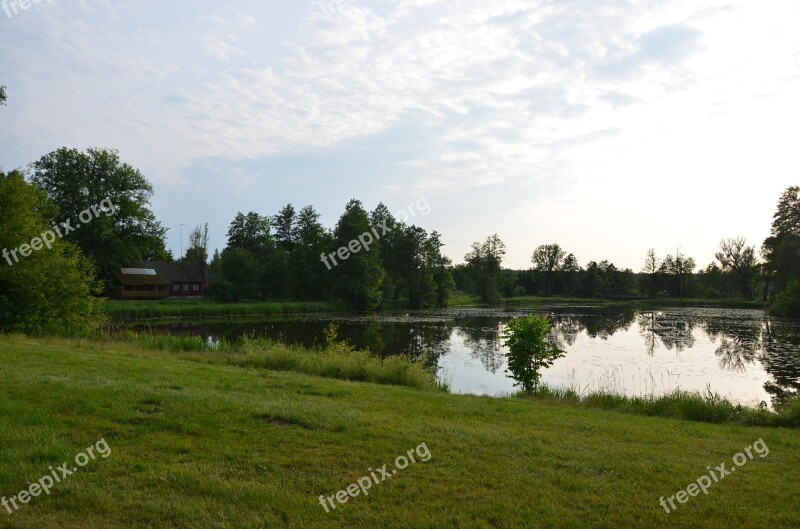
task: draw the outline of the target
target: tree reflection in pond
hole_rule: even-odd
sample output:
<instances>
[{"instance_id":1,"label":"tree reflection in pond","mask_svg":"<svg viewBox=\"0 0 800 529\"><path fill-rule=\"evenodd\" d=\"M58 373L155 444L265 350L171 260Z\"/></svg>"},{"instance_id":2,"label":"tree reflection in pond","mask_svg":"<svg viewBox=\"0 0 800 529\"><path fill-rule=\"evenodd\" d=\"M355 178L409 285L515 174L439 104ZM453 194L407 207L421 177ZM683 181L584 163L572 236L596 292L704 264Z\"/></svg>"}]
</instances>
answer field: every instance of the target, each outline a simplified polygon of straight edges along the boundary
<instances>
[{"instance_id":1,"label":"tree reflection in pond","mask_svg":"<svg viewBox=\"0 0 800 529\"><path fill-rule=\"evenodd\" d=\"M691 309L635 310L630 307L552 306L536 310L460 309L412 313L299 315L248 322L209 322L148 325L147 330L234 340L249 333L311 348L322 342L322 331L331 321L339 325L339 337L378 356L404 354L433 368L448 362L450 371L460 369L452 360L455 355L467 362L477 359L484 370L480 374L470 367L469 376L473 384L488 385L476 379L491 380L493 395L512 390L511 381L504 378L505 350L500 337L503 327L509 319L540 311L553 321L552 340L557 347L568 352L555 383L568 384L568 374L583 369L580 385L596 387L598 373L614 372L627 377L625 387L635 386L632 377L651 377L654 370L668 381L677 380L674 387L685 387L687 377L694 377L692 387L702 390L709 382L715 389L722 385L735 399L739 386L753 387L753 376L758 377L759 398L771 399L774 405L800 392L800 322L771 318L762 312L749 310ZM460 388L457 373L453 376L454 391L471 391L475 386ZM639 380L640 390L646 386L646 380ZM716 364L716 373L707 360ZM625 365L632 367L622 375Z\"/></svg>"}]
</instances>

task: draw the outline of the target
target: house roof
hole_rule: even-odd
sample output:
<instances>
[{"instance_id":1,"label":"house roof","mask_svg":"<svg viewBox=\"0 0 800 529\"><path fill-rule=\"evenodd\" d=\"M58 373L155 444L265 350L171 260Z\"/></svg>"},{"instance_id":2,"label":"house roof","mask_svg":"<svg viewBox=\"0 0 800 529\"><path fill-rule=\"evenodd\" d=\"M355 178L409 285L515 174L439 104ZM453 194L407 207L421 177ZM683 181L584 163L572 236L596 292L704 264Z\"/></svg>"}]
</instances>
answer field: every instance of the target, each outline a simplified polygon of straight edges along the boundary
<instances>
[{"instance_id":1,"label":"house roof","mask_svg":"<svg viewBox=\"0 0 800 529\"><path fill-rule=\"evenodd\" d=\"M141 262L127 262L113 272L122 285L167 285L178 282L204 282L204 271L202 265L195 263L172 263L149 261Z\"/></svg>"}]
</instances>

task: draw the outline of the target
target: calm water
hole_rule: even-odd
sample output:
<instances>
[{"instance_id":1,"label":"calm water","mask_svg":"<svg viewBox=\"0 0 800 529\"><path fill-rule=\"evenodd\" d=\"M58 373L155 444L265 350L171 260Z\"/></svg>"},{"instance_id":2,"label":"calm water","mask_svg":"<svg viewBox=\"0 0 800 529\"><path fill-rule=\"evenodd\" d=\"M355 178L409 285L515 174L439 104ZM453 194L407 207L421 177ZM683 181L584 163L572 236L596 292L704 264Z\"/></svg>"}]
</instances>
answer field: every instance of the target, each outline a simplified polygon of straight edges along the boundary
<instances>
[{"instance_id":1,"label":"calm water","mask_svg":"<svg viewBox=\"0 0 800 529\"><path fill-rule=\"evenodd\" d=\"M569 387L581 391L604 389L634 395L666 393L676 388L703 391L708 389L743 403L771 403L786 391L800 391L800 322L767 317L762 311L723 309L667 309L655 311L599 308L588 306L560 306L540 309L554 321L553 339L568 353L543 374L547 385ZM452 392L501 396L514 390L513 381L506 376L505 349L499 337L509 319L530 313L524 310L478 309L454 309L421 313L299 315L248 322L211 322L152 325L153 330L181 334L196 334L206 338L235 340L247 333L310 346L323 340L322 330L331 322L339 324L341 337L378 355L405 353L436 368L439 378L448 382Z\"/></svg>"}]
</instances>

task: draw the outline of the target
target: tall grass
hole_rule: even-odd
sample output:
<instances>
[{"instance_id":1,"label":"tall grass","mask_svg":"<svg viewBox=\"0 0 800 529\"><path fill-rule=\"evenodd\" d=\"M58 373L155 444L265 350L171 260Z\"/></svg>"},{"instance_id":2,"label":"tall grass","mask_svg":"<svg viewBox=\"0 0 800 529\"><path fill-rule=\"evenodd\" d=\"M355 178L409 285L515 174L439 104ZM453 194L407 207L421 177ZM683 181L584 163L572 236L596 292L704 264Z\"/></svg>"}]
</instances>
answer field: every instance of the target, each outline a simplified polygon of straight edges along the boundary
<instances>
[{"instance_id":1,"label":"tall grass","mask_svg":"<svg viewBox=\"0 0 800 529\"><path fill-rule=\"evenodd\" d=\"M326 343L313 349L289 345L263 338L246 337L234 344L226 341L216 342L204 341L201 337L164 335L126 330L108 338L113 341L131 342L146 349L182 353L185 358L279 371L288 371L336 379L421 388L447 390L446 386L438 383L433 372L406 356L376 357L366 351L358 350L349 344L338 340L336 326L331 323L326 332Z\"/></svg>"},{"instance_id":2,"label":"tall grass","mask_svg":"<svg viewBox=\"0 0 800 529\"><path fill-rule=\"evenodd\" d=\"M275 315L297 313L332 312L347 310L346 304L338 302L280 302L240 303L230 304L196 300L163 300L161 301L111 301L107 303L106 308L107 314L114 319L140 319L147 318L224 316L228 317L254 315Z\"/></svg>"},{"instance_id":3,"label":"tall grass","mask_svg":"<svg viewBox=\"0 0 800 529\"><path fill-rule=\"evenodd\" d=\"M628 396L602 390L581 395L573 389L550 388L545 386L534 396L529 398L572 404L579 407L611 410L630 414L663 417L700 422L717 423L737 423L747 426L800 427L800 398L791 399L780 405L773 411L764 406L747 406L734 403L708 389L703 393L678 390L662 395Z\"/></svg>"}]
</instances>

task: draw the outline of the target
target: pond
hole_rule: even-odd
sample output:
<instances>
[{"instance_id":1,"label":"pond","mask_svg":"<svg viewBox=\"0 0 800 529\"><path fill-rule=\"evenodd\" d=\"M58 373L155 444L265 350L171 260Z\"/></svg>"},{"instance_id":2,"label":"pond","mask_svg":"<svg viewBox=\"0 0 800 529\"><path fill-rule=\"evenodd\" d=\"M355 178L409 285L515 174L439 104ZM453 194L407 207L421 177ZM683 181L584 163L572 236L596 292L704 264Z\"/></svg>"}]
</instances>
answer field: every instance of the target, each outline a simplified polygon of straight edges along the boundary
<instances>
[{"instance_id":1,"label":"pond","mask_svg":"<svg viewBox=\"0 0 800 529\"><path fill-rule=\"evenodd\" d=\"M709 390L744 404L772 403L786 394L800 391L800 322L769 317L763 311L709 308L646 310L629 308L561 305L536 308L554 321L553 339L567 354L542 374L546 385L571 388L581 393L604 390L631 395L665 394L677 388L705 392ZM403 313L359 314L314 314L264 318L257 321L213 321L154 324L146 326L156 332L197 335L214 340L222 338L235 341L246 333L309 346L323 341L323 330L331 321L339 326L339 336L360 348L367 348L377 355L406 354L435 368L439 379L448 382L451 392L501 396L514 392L514 381L506 376L505 348L500 337L508 320L534 311L477 308Z\"/></svg>"}]
</instances>

